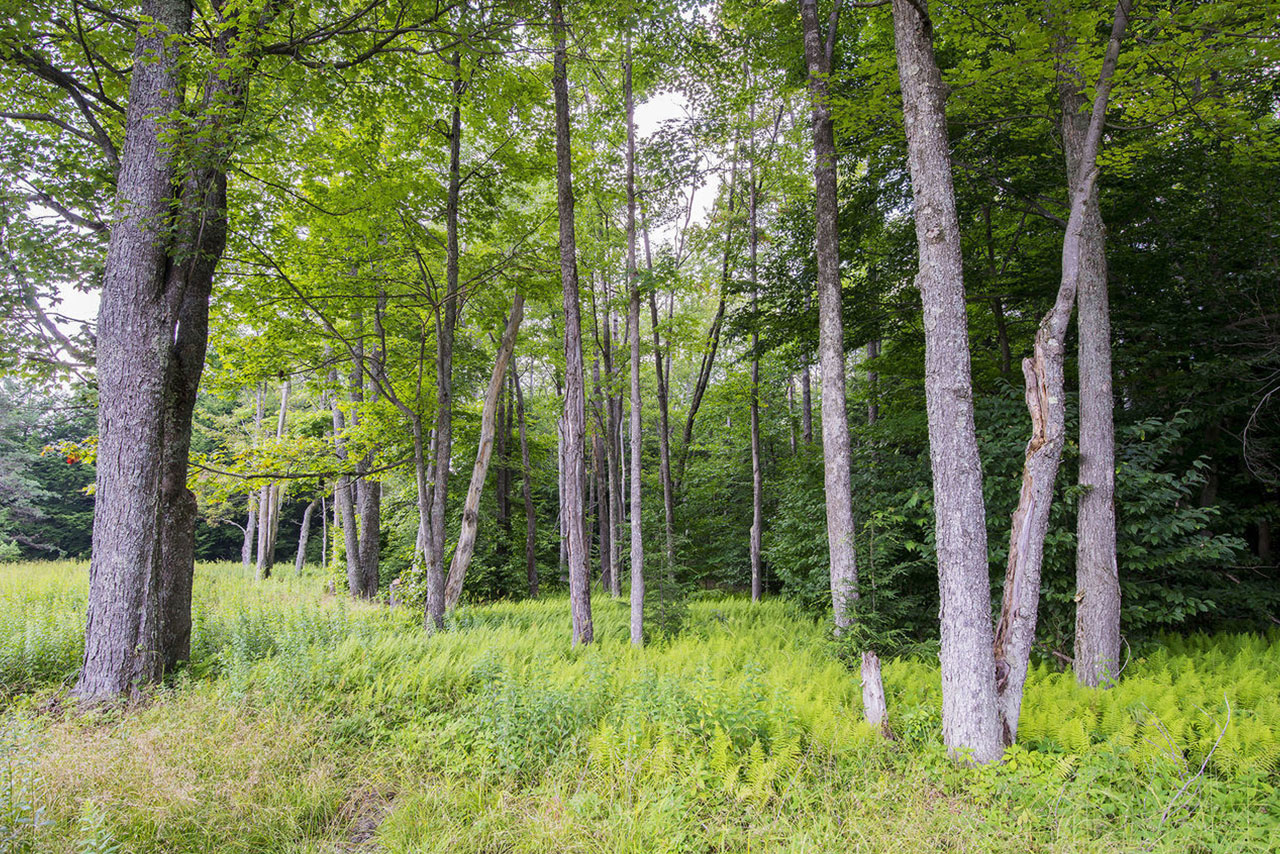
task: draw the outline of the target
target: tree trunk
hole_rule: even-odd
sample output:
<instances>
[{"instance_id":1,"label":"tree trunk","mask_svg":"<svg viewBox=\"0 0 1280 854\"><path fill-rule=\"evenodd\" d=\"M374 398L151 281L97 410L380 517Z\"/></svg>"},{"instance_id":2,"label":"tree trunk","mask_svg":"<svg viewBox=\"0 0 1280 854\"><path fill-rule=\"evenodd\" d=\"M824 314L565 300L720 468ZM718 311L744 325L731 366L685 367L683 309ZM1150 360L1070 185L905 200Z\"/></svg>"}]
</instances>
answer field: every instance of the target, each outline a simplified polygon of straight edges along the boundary
<instances>
[{"instance_id":1,"label":"tree trunk","mask_svg":"<svg viewBox=\"0 0 1280 854\"><path fill-rule=\"evenodd\" d=\"M574 645L592 642L593 633L582 499L584 476L585 390L583 371L570 138L570 122L567 73L566 26L561 0L552 0L552 19L555 42L553 78L556 130L556 148L560 259L565 329L565 489L561 499L561 511L565 519L570 598Z\"/></svg>"},{"instance_id":2,"label":"tree trunk","mask_svg":"<svg viewBox=\"0 0 1280 854\"><path fill-rule=\"evenodd\" d=\"M335 506L335 518L342 530L349 592L353 598L361 598L364 594L360 555L360 547L351 479L348 474L344 473L337 477L334 490ZM344 438L345 418L339 403L339 395L335 392L332 402L333 431L335 446L335 454L341 463L347 463L349 459ZM336 367L330 374L331 383L338 384Z\"/></svg>"},{"instance_id":3,"label":"tree trunk","mask_svg":"<svg viewBox=\"0 0 1280 854\"><path fill-rule=\"evenodd\" d=\"M280 504L282 497L280 484L273 483L264 486L260 494L259 515L257 575L259 581L270 577L275 558L275 543L277 534ZM286 425L287 409L291 383L286 379L281 385L281 399L275 436L277 444L283 439Z\"/></svg>"},{"instance_id":4,"label":"tree trunk","mask_svg":"<svg viewBox=\"0 0 1280 854\"><path fill-rule=\"evenodd\" d=\"M295 561L295 575L301 575L305 564L307 546L309 541L313 513L319 503L320 499L316 497L305 508L300 528L297 555Z\"/></svg>"},{"instance_id":5,"label":"tree trunk","mask_svg":"<svg viewBox=\"0 0 1280 854\"><path fill-rule=\"evenodd\" d=\"M850 442L846 410L846 394L837 218L836 155L827 81L830 70L836 18L833 13L825 46L820 31L815 0L801 0L801 13L812 107L812 125L814 154L817 278L819 317L819 357L822 373L822 431L827 525L833 610L837 633L851 626L858 591L851 489Z\"/></svg>"},{"instance_id":6,"label":"tree trunk","mask_svg":"<svg viewBox=\"0 0 1280 854\"><path fill-rule=\"evenodd\" d=\"M254 547L256 543L257 513L257 491L248 493L248 509L241 554L242 568L247 571L254 563Z\"/></svg>"},{"instance_id":7,"label":"tree trunk","mask_svg":"<svg viewBox=\"0 0 1280 854\"><path fill-rule=\"evenodd\" d=\"M1096 185L1089 194L1081 223L1078 293L1078 355L1080 415L1077 536L1077 617L1073 668L1079 683L1090 686L1107 685L1118 673L1120 654L1120 595L1116 548L1116 517L1114 499L1115 446L1111 362L1111 344L1105 235ZM1062 112L1062 132L1068 180L1079 181L1089 128L1083 77L1068 55L1074 46L1061 39L1057 44L1059 93Z\"/></svg>"},{"instance_id":8,"label":"tree trunk","mask_svg":"<svg viewBox=\"0 0 1280 854\"><path fill-rule=\"evenodd\" d=\"M630 414L629 429L630 451L630 485L630 638L632 645L643 645L643 612L645 592L642 517L642 453L643 407L641 387L640 312L640 294L637 273L636 240L635 141L631 43L629 35L626 44L625 91L627 123L626 183L627 205L627 249L626 272L628 295L627 335L630 347ZM661 359L658 355L658 380L661 385Z\"/></svg>"},{"instance_id":9,"label":"tree trunk","mask_svg":"<svg viewBox=\"0 0 1280 854\"><path fill-rule=\"evenodd\" d=\"M892 0L898 71L902 90L909 165L912 181L919 265L916 282L921 294L925 337L925 386L934 500L940 600L942 707L943 738L951 756L982 764L1000 759L1003 749L996 705L985 516L981 469L974 422L959 226L956 212L945 113L945 90L934 56L926 0Z\"/></svg>"},{"instance_id":10,"label":"tree trunk","mask_svg":"<svg viewBox=\"0 0 1280 854\"><path fill-rule=\"evenodd\" d=\"M864 713L867 722L880 728L883 735L893 737L888 721L886 697L883 685L880 660L874 651L867 651L862 654L860 671Z\"/></svg>"},{"instance_id":11,"label":"tree trunk","mask_svg":"<svg viewBox=\"0 0 1280 854\"><path fill-rule=\"evenodd\" d=\"M167 376L177 311L165 289L169 229L176 175L175 150L166 139L171 130L165 119L181 109L184 84L179 55L183 36L190 30L192 9L184 0L151 0L141 9L157 26L137 32L117 187L117 213L108 247L98 327L99 438L90 586L83 663L75 694L90 702L138 690L139 686L157 681L163 671L160 604L163 436Z\"/></svg>"},{"instance_id":12,"label":"tree trunk","mask_svg":"<svg viewBox=\"0 0 1280 854\"><path fill-rule=\"evenodd\" d=\"M536 560L536 510L533 503L531 483L531 466L526 427L523 398L518 371L515 368L513 359L513 374L515 390L522 470L522 496L525 507L526 529L525 556L529 594L531 598L538 598L539 588Z\"/></svg>"},{"instance_id":13,"label":"tree trunk","mask_svg":"<svg viewBox=\"0 0 1280 854\"><path fill-rule=\"evenodd\" d=\"M459 54L455 53L451 60L454 75L450 133L450 174L446 207L446 296L437 318L437 418L435 432L434 479L431 512L432 534L428 541L432 548L427 561L427 621L438 629L443 628L446 606L444 552L447 538L447 502L452 443L452 362L455 332L459 309L459 216L461 181L460 152L462 131L460 106L464 85L461 73Z\"/></svg>"},{"instance_id":14,"label":"tree trunk","mask_svg":"<svg viewBox=\"0 0 1280 854\"><path fill-rule=\"evenodd\" d=\"M597 414L597 424L600 430L592 439L592 466L593 470L597 533L599 546L600 573L603 591L607 594L611 593L613 569L612 558L612 523L610 499L609 476L605 436L608 432L609 416L609 398L601 394L599 360L593 360L594 404Z\"/></svg>"},{"instance_id":15,"label":"tree trunk","mask_svg":"<svg viewBox=\"0 0 1280 854\"><path fill-rule=\"evenodd\" d=\"M752 360L751 365L750 436L752 467L752 522L750 534L751 594L753 601L760 601L763 590L762 557L762 538L763 518L762 495L763 489L759 424L759 335L753 328L751 339ZM758 255L757 205L758 199L755 152L753 143L749 175L748 222L749 272L752 290L751 296L753 312L757 302ZM752 130L754 135L754 103L751 110Z\"/></svg>"},{"instance_id":16,"label":"tree trunk","mask_svg":"<svg viewBox=\"0 0 1280 854\"><path fill-rule=\"evenodd\" d=\"M512 311L499 346L483 406L476 460L464 505L459 539L452 561L445 589L445 605L447 610L455 607L460 598L466 573L474 551L478 526L478 509L490 459L494 447L495 417L499 399L503 391L508 363L515 345L518 331L523 315L523 297L517 293L513 302Z\"/></svg>"},{"instance_id":17,"label":"tree trunk","mask_svg":"<svg viewBox=\"0 0 1280 854\"><path fill-rule=\"evenodd\" d=\"M811 444L813 440L812 416L811 381L811 366L806 362L801 374L801 385L802 389L801 406L802 437L805 444Z\"/></svg>"},{"instance_id":18,"label":"tree trunk","mask_svg":"<svg viewBox=\"0 0 1280 854\"><path fill-rule=\"evenodd\" d=\"M1013 515L1003 600L994 640L998 701L1004 744L1012 744L1016 738L1023 691L1035 636L1044 540L1048 529L1054 483L1065 439L1065 389L1064 374L1065 338L1078 286L1086 271L1089 255L1085 234L1089 207L1096 207L1097 162L1110 89L1132 0L1120 0L1116 7L1111 34L1096 87L1090 118L1079 152L1077 167L1068 184L1071 207L1062 249L1062 275L1055 304L1042 320L1035 337L1033 356L1023 361L1026 400L1032 423L1032 436L1027 446L1019 504Z\"/></svg>"},{"instance_id":19,"label":"tree trunk","mask_svg":"<svg viewBox=\"0 0 1280 854\"><path fill-rule=\"evenodd\" d=\"M675 563L674 532L674 486L671 472L668 387L660 336L659 319L654 291L650 290L649 297L659 408L659 431L660 476L663 492L664 522L664 559L668 576L673 578ZM636 460L633 464L638 472L639 448L638 441L633 434L633 450ZM652 263L648 250L647 231L646 234L646 260L651 273ZM640 432L635 429L633 420L633 430L636 435ZM639 524L639 516L632 524Z\"/></svg>"}]
</instances>

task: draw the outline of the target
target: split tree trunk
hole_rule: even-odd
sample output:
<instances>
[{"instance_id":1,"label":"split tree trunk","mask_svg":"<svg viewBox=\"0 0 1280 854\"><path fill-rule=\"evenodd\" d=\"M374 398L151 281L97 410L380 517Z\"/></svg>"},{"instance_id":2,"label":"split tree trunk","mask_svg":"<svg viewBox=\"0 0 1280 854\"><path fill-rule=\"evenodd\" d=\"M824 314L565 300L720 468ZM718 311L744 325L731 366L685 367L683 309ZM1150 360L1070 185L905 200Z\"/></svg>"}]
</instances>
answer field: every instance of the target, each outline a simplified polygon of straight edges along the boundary
<instances>
[{"instance_id":1,"label":"split tree trunk","mask_svg":"<svg viewBox=\"0 0 1280 854\"><path fill-rule=\"evenodd\" d=\"M1055 480L1065 439L1065 391L1064 372L1065 338L1076 294L1089 258L1086 234L1088 208L1096 206L1097 161L1110 90L1132 0L1120 0L1116 8L1110 37L1095 90L1091 113L1079 153L1076 170L1068 182L1070 210L1062 252L1062 275L1055 304L1041 322L1034 341L1033 357L1023 360L1026 400L1032 423L1032 436L1027 446L1019 504L1013 517L1002 607L994 638L994 647L999 713L1005 745L1015 742L1019 715L1036 625L1044 542L1048 527Z\"/></svg>"},{"instance_id":2,"label":"split tree trunk","mask_svg":"<svg viewBox=\"0 0 1280 854\"><path fill-rule=\"evenodd\" d=\"M901 82L919 261L916 283L921 293L925 338L925 389L933 486L940 597L942 716L944 742L953 757L980 763L998 760L1004 753L996 707L985 514L981 468L975 432L959 226L956 211L945 112L946 90L936 64L926 0L892 0L898 72Z\"/></svg>"},{"instance_id":3,"label":"split tree trunk","mask_svg":"<svg viewBox=\"0 0 1280 854\"><path fill-rule=\"evenodd\" d=\"M816 0L801 0L801 14L810 93L812 100L812 128L814 152L815 220L819 322L819 357L822 373L822 428L827 525L832 601L837 633L851 626L858 591L851 489L850 439L846 411L846 393L837 217L836 154L827 83L835 37L836 15L832 15L825 44L818 22Z\"/></svg>"},{"instance_id":4,"label":"split tree trunk","mask_svg":"<svg viewBox=\"0 0 1280 854\"><path fill-rule=\"evenodd\" d=\"M567 71L566 26L561 0L552 0L552 19L555 42L553 81L555 107L557 182L560 258L565 329L565 400L564 404L565 446L565 487L561 499L561 512L565 519L573 645L593 641L589 575L584 525L582 496L584 481L585 391L582 353L570 138L570 120Z\"/></svg>"},{"instance_id":5,"label":"split tree trunk","mask_svg":"<svg viewBox=\"0 0 1280 854\"><path fill-rule=\"evenodd\" d=\"M445 605L447 610L455 607L460 598L465 578L474 550L478 528L478 509L494 444L496 411L506 377L508 360L513 352L519 327L523 317L523 296L516 294L511 314L500 342L483 406L476 459L464 505L460 533L445 587Z\"/></svg>"}]
</instances>

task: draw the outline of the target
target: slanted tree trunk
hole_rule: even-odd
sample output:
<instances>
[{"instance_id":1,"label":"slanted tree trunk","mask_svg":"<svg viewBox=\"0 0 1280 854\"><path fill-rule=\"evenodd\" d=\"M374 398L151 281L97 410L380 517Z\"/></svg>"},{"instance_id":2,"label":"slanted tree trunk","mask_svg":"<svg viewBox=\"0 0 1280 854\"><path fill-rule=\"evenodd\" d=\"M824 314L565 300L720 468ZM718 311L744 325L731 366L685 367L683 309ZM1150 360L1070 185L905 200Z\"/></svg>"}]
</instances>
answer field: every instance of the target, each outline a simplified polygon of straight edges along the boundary
<instances>
[{"instance_id":1,"label":"slanted tree trunk","mask_svg":"<svg viewBox=\"0 0 1280 854\"><path fill-rule=\"evenodd\" d=\"M835 40L838 4L832 12L825 44L819 24L816 0L801 0L801 14L812 107L814 157L817 277L819 316L819 357L822 373L822 430L827 526L833 611L837 633L852 624L854 604L858 594L851 492L850 442L846 411L845 372L837 221L836 154L827 83Z\"/></svg>"},{"instance_id":2,"label":"slanted tree trunk","mask_svg":"<svg viewBox=\"0 0 1280 854\"><path fill-rule=\"evenodd\" d=\"M1081 225L1078 291L1079 449L1078 481L1081 489L1077 507L1077 593L1076 636L1073 667L1079 683L1090 686L1107 685L1117 675L1120 664L1120 594L1116 548L1116 515L1114 497L1115 445L1111 361L1111 346L1105 232L1095 183L1087 199ZM1059 97L1062 113L1062 133L1068 181L1081 181L1082 158L1086 155L1090 116L1085 111L1084 81L1070 54L1075 46L1060 38L1057 44Z\"/></svg>"},{"instance_id":3,"label":"slanted tree trunk","mask_svg":"<svg viewBox=\"0 0 1280 854\"><path fill-rule=\"evenodd\" d=\"M956 213L945 113L946 90L936 64L926 0L892 0L898 72L901 82L919 261L916 283L921 293L925 339L925 387L933 487L940 601L943 742L954 757L978 763L997 761L1004 752L996 706L985 514L981 469L974 422L959 225Z\"/></svg>"},{"instance_id":4,"label":"slanted tree trunk","mask_svg":"<svg viewBox=\"0 0 1280 854\"><path fill-rule=\"evenodd\" d=\"M565 331L565 400L564 407L565 465L564 492L561 497L561 511L565 519L573 645L593 641L589 575L583 513L585 410L585 390L582 354L572 175L567 68L566 27L561 0L552 0L552 19L555 42L553 85L555 106L557 181L560 255Z\"/></svg>"},{"instance_id":5,"label":"slanted tree trunk","mask_svg":"<svg viewBox=\"0 0 1280 854\"><path fill-rule=\"evenodd\" d=\"M317 496L305 508L300 527L297 555L295 561L295 575L301 575L305 565L306 553L312 525L312 515L321 500Z\"/></svg>"},{"instance_id":6,"label":"slanted tree trunk","mask_svg":"<svg viewBox=\"0 0 1280 854\"><path fill-rule=\"evenodd\" d=\"M515 345L518 331L523 315L523 296L516 294L511 314L500 342L483 406L476 460L464 505L460 533L445 587L445 600L446 610L455 607L460 598L465 578L474 550L478 528L478 508L494 443L495 419L498 402L503 390L509 360Z\"/></svg>"},{"instance_id":7,"label":"slanted tree trunk","mask_svg":"<svg viewBox=\"0 0 1280 854\"><path fill-rule=\"evenodd\" d=\"M1023 359L1026 403L1032 420L1032 437L1027 445L1019 503L1013 515L1003 601L994 639L999 713L1005 745L1015 742L1024 686L1035 636L1044 540L1048 529L1054 484L1065 439L1065 391L1064 372L1065 338L1078 286L1087 268L1088 249L1086 227L1091 200L1096 204L1097 160L1111 85L1132 0L1120 0L1116 7L1111 34L1095 91L1091 113L1075 171L1069 182L1070 211L1062 251L1062 276L1055 303L1036 331L1032 358Z\"/></svg>"},{"instance_id":8,"label":"slanted tree trunk","mask_svg":"<svg viewBox=\"0 0 1280 854\"><path fill-rule=\"evenodd\" d=\"M515 390L522 470L522 496L525 507L526 527L525 557L529 594L531 598L538 598L539 588L536 559L536 510L533 503L531 483L531 467L528 443L523 399L519 375L513 361L512 371Z\"/></svg>"}]
</instances>

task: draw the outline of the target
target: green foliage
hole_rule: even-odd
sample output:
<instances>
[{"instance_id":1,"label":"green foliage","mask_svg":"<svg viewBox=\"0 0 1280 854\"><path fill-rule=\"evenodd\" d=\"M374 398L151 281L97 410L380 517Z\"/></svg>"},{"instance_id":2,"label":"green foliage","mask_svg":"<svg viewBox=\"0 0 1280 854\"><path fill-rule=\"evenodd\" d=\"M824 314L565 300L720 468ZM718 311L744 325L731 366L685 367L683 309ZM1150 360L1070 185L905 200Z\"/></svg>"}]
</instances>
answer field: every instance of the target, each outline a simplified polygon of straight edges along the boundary
<instances>
[{"instance_id":1,"label":"green foliage","mask_svg":"<svg viewBox=\"0 0 1280 854\"><path fill-rule=\"evenodd\" d=\"M683 632L638 650L629 646L625 603L596 600L597 643L570 650L568 606L563 598L459 608L448 633L426 635L416 610L349 604L323 596L317 576L254 583L235 567L199 567L197 598L204 603L192 670L140 707L109 707L71 717L46 711L62 680L56 645L32 650L55 659L31 667L38 676L6 701L6 817L18 851L247 852L318 850L349 843L355 828L370 820L384 850L647 851L786 850L800 839L814 851L873 846L924 851L947 844L983 851L1067 850L1268 851L1280 805L1280 634L1166 637L1140 651L1111 691L1091 691L1041 665L1030 673L1018 746L996 767L957 769L941 750L937 665L914 659L885 659L884 673L896 743L861 722L857 677L831 653L827 626L780 599L756 604L737 597L692 597ZM8 622L33 599L70 618L81 612L85 575L66 564L7 569L0 609ZM58 630L71 642L80 632L74 618Z\"/></svg>"}]
</instances>

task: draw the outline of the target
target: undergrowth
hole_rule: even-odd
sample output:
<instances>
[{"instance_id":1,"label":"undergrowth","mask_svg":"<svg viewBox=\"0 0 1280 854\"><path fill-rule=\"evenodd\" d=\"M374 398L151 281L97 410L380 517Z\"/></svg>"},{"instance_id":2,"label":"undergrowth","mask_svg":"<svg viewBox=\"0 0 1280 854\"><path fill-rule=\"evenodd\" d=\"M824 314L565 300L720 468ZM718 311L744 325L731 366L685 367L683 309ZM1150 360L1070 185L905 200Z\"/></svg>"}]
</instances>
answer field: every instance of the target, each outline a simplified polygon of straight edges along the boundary
<instances>
[{"instance_id":1,"label":"undergrowth","mask_svg":"<svg viewBox=\"0 0 1280 854\"><path fill-rule=\"evenodd\" d=\"M561 598L460 609L446 633L427 635L416 614L324 596L320 578L290 576L255 585L234 566L199 567L192 665L145 704L72 714L67 691L79 662L86 580L84 566L46 564L5 567L0 576L0 851L303 852L350 850L374 826L372 844L387 852L1046 851L1271 851L1280 835L1280 635L1169 638L1135 658L1111 691L1082 690L1067 673L1034 670L1024 702L1019 744L1001 765L967 770L948 761L941 747L937 665L902 658L884 664L895 743L860 722L860 688L819 625L782 601L690 600L682 632L637 651L629 646L627 604L599 594L594 600L597 644L572 650L567 603Z\"/></svg>"}]
</instances>

